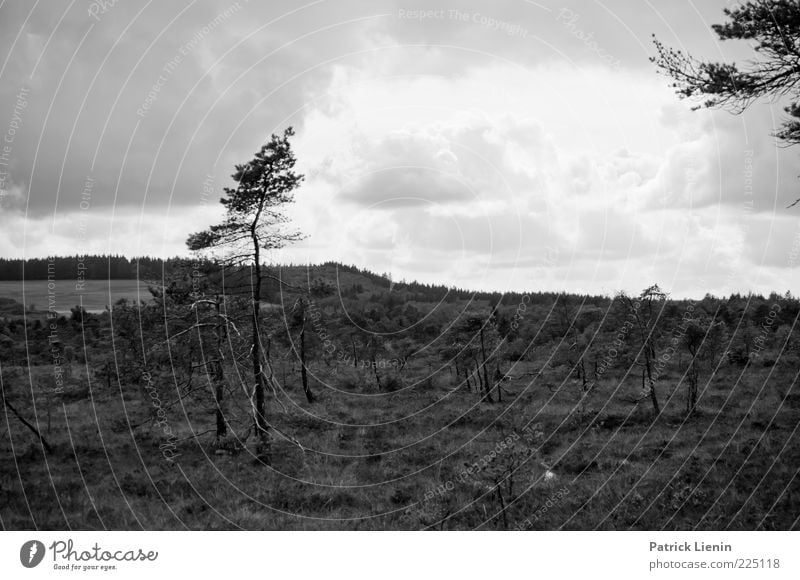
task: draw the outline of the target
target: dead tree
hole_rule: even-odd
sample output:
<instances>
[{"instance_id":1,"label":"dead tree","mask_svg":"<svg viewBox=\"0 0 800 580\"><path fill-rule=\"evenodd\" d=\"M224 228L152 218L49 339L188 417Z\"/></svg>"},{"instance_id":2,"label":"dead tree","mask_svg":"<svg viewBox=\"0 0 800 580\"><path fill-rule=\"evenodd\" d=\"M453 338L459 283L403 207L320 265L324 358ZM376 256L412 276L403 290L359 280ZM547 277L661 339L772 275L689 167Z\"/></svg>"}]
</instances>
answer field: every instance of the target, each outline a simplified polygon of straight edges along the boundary
<instances>
[{"instance_id":1,"label":"dead tree","mask_svg":"<svg viewBox=\"0 0 800 580\"><path fill-rule=\"evenodd\" d=\"M6 396L3 383L0 380L0 388L2 395L4 406L10 410L24 426L30 430L39 440L42 446L47 453L52 453L52 448L49 444L44 436L40 433L38 429L24 418L11 403Z\"/></svg>"},{"instance_id":2,"label":"dead tree","mask_svg":"<svg viewBox=\"0 0 800 580\"><path fill-rule=\"evenodd\" d=\"M642 358L643 374L647 381L643 387L650 398L655 416L660 415L660 406L658 401L656 385L657 377L654 371L654 367L657 353L655 343L658 326L659 311L654 314L654 306L660 308L667 299L667 294L662 291L657 284L643 290L639 297L635 299L620 293L619 298L625 305L639 332L640 342L640 354Z\"/></svg>"}]
</instances>

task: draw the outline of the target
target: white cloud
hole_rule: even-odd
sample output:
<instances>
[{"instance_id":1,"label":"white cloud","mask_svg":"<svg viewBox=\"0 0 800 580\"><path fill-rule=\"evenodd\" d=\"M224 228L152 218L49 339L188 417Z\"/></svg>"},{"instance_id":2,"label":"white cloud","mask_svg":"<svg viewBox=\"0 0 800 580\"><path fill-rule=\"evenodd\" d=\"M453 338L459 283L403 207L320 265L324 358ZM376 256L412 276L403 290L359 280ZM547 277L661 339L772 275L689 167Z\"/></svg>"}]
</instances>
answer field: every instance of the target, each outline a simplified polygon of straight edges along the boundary
<instances>
[{"instance_id":1,"label":"white cloud","mask_svg":"<svg viewBox=\"0 0 800 580\"><path fill-rule=\"evenodd\" d=\"M309 176L309 192L302 197L298 214L319 214L312 236L339 239L335 247L380 271L408 267L403 274L415 278L411 264L424 255L426 261L440 264L439 275L460 276L447 281L467 286L502 289L506 283L519 283L532 256L541 256L547 247L559 250L550 281L555 289L569 287L597 291L639 288L658 280L684 293L737 287L740 269L757 260L740 228L745 162L764 175L759 156L775 155L766 135L744 142L737 120L719 113L691 112L650 76L596 69L583 70L583 77L593 78L591 96L576 90L576 79L548 66L528 68L523 74L512 68L494 65L455 78L423 77L399 80L342 69L336 73L329 99L310 112L297 147ZM570 118L570 113L597 101L599 96L617 106ZM352 234L357 228L378 228L380 241ZM320 245L307 256L317 262L328 250ZM454 257L465 267L447 267ZM639 88L635 95L628 88L632 82ZM315 189L329 192L324 196L313 195ZM357 249L372 244L368 253ZM701 278L706 290L696 287ZM732 253L732 239L739 247Z\"/></svg>"},{"instance_id":2,"label":"white cloud","mask_svg":"<svg viewBox=\"0 0 800 580\"><path fill-rule=\"evenodd\" d=\"M57 30L60 13L36 9L1 78L0 111L9 111L19 85L31 87L30 103L14 148L13 172L1 215L0 250L9 255L49 253L62 248L168 255L182 252L185 235L218 219L219 207L198 207L204 177L213 173L217 190L228 184L234 163L245 161L269 135L292 123L299 130L294 143L306 180L290 213L309 240L276 254L277 259L319 261L337 259L404 277L483 288L532 287L592 292L639 288L657 281L677 292L729 291L782 285L796 270L783 257L794 240L793 218L782 209L797 197L800 166L795 152L777 149L769 135L782 116L778 106L760 103L743 116L689 111L647 61L651 31L695 50L716 50L705 22L685 20L686 7L620 2L581 6L577 26L620 65L612 67L558 17L558 7L506 0L491 5L474 0L459 4L466 21L449 16L422 22L399 17L399 9L437 8L440 2L357 1L339 4L248 3L200 41L165 82L150 112L142 119L135 113L170 58L225 7L203 0L187 8L155 3L136 21L137 6L120 2L93 27L79 51L77 42L92 23L82 6L68 12ZM0 42L10 43L28 9L3 5ZM526 30L528 34L507 35L471 17L478 13ZM97 179L90 212L79 212L81 187L88 174ZM720 16L721 2L696 7L705 17ZM86 239L77 233L75 219L87 220Z\"/></svg>"}]
</instances>

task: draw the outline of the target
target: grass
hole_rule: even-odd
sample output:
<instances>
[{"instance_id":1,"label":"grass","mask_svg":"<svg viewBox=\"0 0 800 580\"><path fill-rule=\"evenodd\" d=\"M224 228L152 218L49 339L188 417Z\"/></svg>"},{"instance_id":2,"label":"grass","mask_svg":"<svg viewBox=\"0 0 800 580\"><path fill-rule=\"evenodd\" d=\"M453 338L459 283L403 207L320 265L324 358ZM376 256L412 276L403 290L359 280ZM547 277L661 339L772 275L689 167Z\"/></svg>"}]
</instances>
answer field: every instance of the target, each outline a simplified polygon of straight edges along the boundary
<instances>
[{"instance_id":1,"label":"grass","mask_svg":"<svg viewBox=\"0 0 800 580\"><path fill-rule=\"evenodd\" d=\"M678 375L662 377L658 387L664 410L655 422L645 402L635 406L629 401L637 386L603 382L587 397L551 370L537 382L505 382L503 403L489 404L454 384L447 373L427 381L424 371L409 365L392 392L377 392L370 370L344 369L333 379L319 368L314 388L319 400L310 406L293 378L281 398L285 411L273 399L269 407L275 426L299 439L305 450L276 436L269 467L256 460L252 449L217 454L212 435L191 436L214 426L212 415L176 407L168 411L168 421L180 440L176 461L166 461L158 448L165 436L157 426L128 427L147 418L151 408L145 392L129 385L94 383L76 366L61 395L53 392L49 367L3 368L3 385L10 400L29 410L33 391L38 425L55 449L45 457L30 432L10 415L0 423L0 522L4 529L265 529L277 530L382 529L694 529L790 529L797 526L800 484L795 477L800 460L797 429L800 413L792 368L726 368L705 387L696 413L687 419ZM466 467L484 461L504 438L535 423L537 435L519 439L470 476L462 476ZM329 377L337 390L324 386Z\"/></svg>"},{"instance_id":2,"label":"grass","mask_svg":"<svg viewBox=\"0 0 800 580\"><path fill-rule=\"evenodd\" d=\"M76 288L75 280L57 280L53 290L55 297L54 309L60 313L69 313L70 309L80 304L88 311L103 311L107 305L112 305L122 297L132 301L143 300L148 302L151 298L146 283L133 280L85 280L81 289ZM49 303L48 280L29 280L27 281L0 281L0 299L12 299L24 304L28 310L47 310ZM22 314L17 311L10 314Z\"/></svg>"}]
</instances>

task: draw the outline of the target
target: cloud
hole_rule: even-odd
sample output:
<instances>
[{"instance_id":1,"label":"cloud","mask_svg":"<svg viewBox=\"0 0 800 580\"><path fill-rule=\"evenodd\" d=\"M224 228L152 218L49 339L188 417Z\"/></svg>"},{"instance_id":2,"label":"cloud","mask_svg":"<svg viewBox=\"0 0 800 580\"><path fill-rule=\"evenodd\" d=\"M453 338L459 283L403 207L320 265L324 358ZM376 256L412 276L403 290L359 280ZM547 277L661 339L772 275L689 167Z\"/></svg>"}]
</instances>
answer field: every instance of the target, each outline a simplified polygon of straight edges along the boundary
<instances>
[{"instance_id":1,"label":"cloud","mask_svg":"<svg viewBox=\"0 0 800 580\"><path fill-rule=\"evenodd\" d=\"M772 216L760 214L754 216L749 222L743 240L743 247L747 253L748 260L757 265L771 267L781 270L784 274L793 276L795 281L798 279L798 268L800 264L797 258L797 246L800 239L800 227L795 216L789 215Z\"/></svg>"},{"instance_id":2,"label":"cloud","mask_svg":"<svg viewBox=\"0 0 800 580\"><path fill-rule=\"evenodd\" d=\"M651 32L672 45L723 59L745 55L742 46L716 43L707 23L722 20L723 1L693 5L677 2L654 6L614 0L571 7L548 0L539 2L467 0L455 8L438 0L271 3L198 1L188 5L117 3L95 21L81 4L57 8L6 2L0 9L0 50L10 58L0 73L0 139L7 134L21 88L29 91L12 145L0 210L0 249L7 255L50 253L62 247L169 255L182 252L185 235L219 219L218 196L236 164L247 160L272 133L294 124L298 169L308 176L289 213L310 239L277 255L288 260L341 260L406 277L485 288L530 287L600 291L640 287L658 280L680 292L736 288L752 284L780 284L797 270L786 266L785 249L794 243L793 221L781 209L796 199L800 164L795 151L778 149L770 136L783 114L777 104L759 103L740 117L721 112L690 112L649 64ZM81 209L88 178L94 183L89 210ZM207 201L200 194L209 175L216 191Z\"/></svg>"},{"instance_id":3,"label":"cloud","mask_svg":"<svg viewBox=\"0 0 800 580\"><path fill-rule=\"evenodd\" d=\"M528 270L550 247L559 256L550 266L554 288L577 287L610 292L663 280L674 284L677 292L695 292L698 276L708 288L738 283L732 277L753 258L744 250L739 213L768 213L755 202L745 207L746 170L764 177L761 155L776 151L758 147L753 125L749 142L741 138L741 120L719 113L692 113L647 75L635 79L651 110L645 110L635 98L623 115L575 116L576 125L562 115L533 115L532 111L568 111L581 101L572 78L564 80L560 71L547 66L530 68L523 77L510 68L490 66L456 78L368 78L354 70L340 70L330 92L332 106L320 106L309 113L297 147L309 176L308 191L300 202L302 212L321 214L311 234L336 237L327 223L340 224L337 214L386 234L372 252L350 251L380 270L409 266L422 253L450 276L473 272L473 285L501 289L503 281L519 279L515 269ZM630 73L598 70L583 72L593 78L592 86L612 104L630 100ZM489 90L501 78L506 80L503 96ZM467 265L464 269L448 268L447 255ZM379 224L362 218L374 212L380 214ZM760 133L757 142L765 144L770 138ZM556 96L568 95L558 108Z\"/></svg>"},{"instance_id":4,"label":"cloud","mask_svg":"<svg viewBox=\"0 0 800 580\"><path fill-rule=\"evenodd\" d=\"M619 259L628 260L650 256L655 252L657 247L655 241L649 238L638 221L638 215L630 213L625 213L613 208L607 208L603 210L591 210L580 214L578 242L576 248L582 256L605 260L612 260Z\"/></svg>"},{"instance_id":5,"label":"cloud","mask_svg":"<svg viewBox=\"0 0 800 580\"><path fill-rule=\"evenodd\" d=\"M389 209L399 207L426 206L430 204L467 203L475 198L475 193L470 191L470 185L460 176L458 156L450 149L450 144L443 135L435 135L418 132L405 131L392 133L377 143L369 141L359 143L357 154L358 160L346 173L334 177L342 187L340 197L343 201L380 209Z\"/></svg>"},{"instance_id":6,"label":"cloud","mask_svg":"<svg viewBox=\"0 0 800 580\"><path fill-rule=\"evenodd\" d=\"M99 210L88 205L85 210L63 211L38 220L21 219L19 214L8 212L0 212L0 255L8 257L90 254L121 254L129 256L155 255L162 256L186 255L185 246L186 233L180 228L175 227L175 223L203 224L218 221L220 217L218 208L214 206L200 206L193 208L166 208L159 214L147 212L127 207L119 207L112 213Z\"/></svg>"},{"instance_id":7,"label":"cloud","mask_svg":"<svg viewBox=\"0 0 800 580\"><path fill-rule=\"evenodd\" d=\"M722 111L691 111L673 105L662 107L660 119L664 127L673 132L677 139L667 150L656 174L642 184L640 202L649 209L664 206L687 209L720 205L747 206L755 212L774 212L777 207L785 207L797 197L797 175L800 171L800 161L794 151L778 147L772 135L776 126L775 111L768 108L755 108L743 116L734 116Z\"/></svg>"}]
</instances>

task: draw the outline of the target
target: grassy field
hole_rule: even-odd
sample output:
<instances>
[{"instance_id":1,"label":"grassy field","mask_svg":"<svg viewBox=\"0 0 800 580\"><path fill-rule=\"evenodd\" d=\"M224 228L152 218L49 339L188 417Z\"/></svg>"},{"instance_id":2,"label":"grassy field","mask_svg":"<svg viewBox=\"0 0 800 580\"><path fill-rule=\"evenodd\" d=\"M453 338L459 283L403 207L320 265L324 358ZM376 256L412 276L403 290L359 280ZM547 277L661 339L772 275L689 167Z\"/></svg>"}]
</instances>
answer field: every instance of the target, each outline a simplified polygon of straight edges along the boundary
<instances>
[{"instance_id":1,"label":"grassy field","mask_svg":"<svg viewBox=\"0 0 800 580\"><path fill-rule=\"evenodd\" d=\"M687 419L677 376L665 376L660 384L665 409L654 423L650 409L628 401L637 384L603 383L588 397L571 381L558 383L548 372L506 384L502 403L479 402L476 394L457 389L448 373L409 372L401 389L391 393L376 393L367 374L352 368L336 370L312 369L319 401L308 405L294 382L270 404L275 427L294 436L303 448L275 436L272 465L264 465L248 449L224 451L211 447L207 436L193 437L193 425L210 423L178 406L168 410L167 421L179 439L176 458L168 462L159 448L164 439L161 427L147 419L153 412L145 392L91 380L77 364L62 395L52 395L51 368L35 367L31 371L38 424L55 449L46 457L21 425L12 421L0 458L0 516L5 529L347 529L787 529L796 526L800 499L798 425L800 418L800 396L791 391L797 371L787 368L731 370L703 385L697 413ZM31 400L28 369L4 369L3 377L12 401ZM162 400L171 400L175 385L155 384ZM537 372L526 362L514 371Z\"/></svg>"},{"instance_id":2,"label":"grassy field","mask_svg":"<svg viewBox=\"0 0 800 580\"><path fill-rule=\"evenodd\" d=\"M121 298L132 300L147 300L151 298L145 282L127 280L84 280L82 289L76 289L75 280L56 280L53 290L55 297L55 310L60 313L68 313L72 307L81 304L88 311L101 311ZM0 281L0 298L10 298L26 305L27 309L47 310L50 297L47 280L33 280L31 281Z\"/></svg>"},{"instance_id":3,"label":"grassy field","mask_svg":"<svg viewBox=\"0 0 800 580\"><path fill-rule=\"evenodd\" d=\"M271 447L263 454L255 434L246 270L230 287L240 292L214 304L212 291L202 301L186 300L183 293L195 286L171 286L162 304L118 305L112 312L47 319L47 283L26 284L27 304L36 303L39 315L22 317L22 305L0 301L0 383L7 405L0 417L0 529L531 530L639 529L644 530L790 530L800 526L800 381L800 340L797 336L800 302L791 295L707 297L700 301L661 301L633 312L656 312L647 320L656 354L651 362L661 412L656 415L645 387L644 326L634 333L630 304L623 299L541 294L477 297L419 284L390 289L385 279L367 272L325 266L289 268L269 292L261 319L263 361L269 361L266 396ZM136 298L136 282L112 282L111 299ZM92 282L92 306L108 304L108 283ZM301 360L306 360L312 402L308 402L302 386ZM75 297L58 283L55 294L68 310ZM696 374L698 398L692 413L689 386ZM51 448L47 453L30 426L43 434ZM20 293L21 285L4 284L1 290Z\"/></svg>"}]
</instances>

